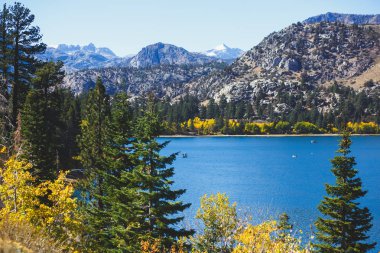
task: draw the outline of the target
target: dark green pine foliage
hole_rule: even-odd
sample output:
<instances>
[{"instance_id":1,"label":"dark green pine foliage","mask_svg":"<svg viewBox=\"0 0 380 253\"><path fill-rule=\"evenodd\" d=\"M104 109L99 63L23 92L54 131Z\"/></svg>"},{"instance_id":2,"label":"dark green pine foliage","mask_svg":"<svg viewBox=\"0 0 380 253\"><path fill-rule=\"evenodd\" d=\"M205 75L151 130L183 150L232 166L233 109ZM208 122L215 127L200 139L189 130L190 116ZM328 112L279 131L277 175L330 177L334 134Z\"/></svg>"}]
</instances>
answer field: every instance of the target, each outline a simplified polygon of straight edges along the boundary
<instances>
[{"instance_id":1,"label":"dark green pine foliage","mask_svg":"<svg viewBox=\"0 0 380 253\"><path fill-rule=\"evenodd\" d=\"M323 215L316 221L317 235L318 242L315 246L319 252L334 253L367 252L375 247L376 243L371 243L368 241L369 237L367 233L372 226L372 217L367 207L361 208L358 199L365 196L366 192L362 188L362 184L361 180L357 175L358 171L352 167L356 165L355 158L349 155L351 142L349 133L345 132L342 137L338 151L339 155L334 157L331 161L333 166L332 171L336 178L335 185L326 184L326 191L328 195L322 201L318 208Z\"/></svg>"},{"instance_id":2,"label":"dark green pine foliage","mask_svg":"<svg viewBox=\"0 0 380 253\"><path fill-rule=\"evenodd\" d=\"M8 82L9 68L8 70L9 60L9 56L10 50L12 47L12 41L10 37L8 32L9 26L9 8L5 5L7 4L3 4L2 9L1 11L0 9L0 71L1 75L0 80L1 80L0 87L0 94L4 96L6 98L8 98L8 90L7 88Z\"/></svg>"},{"instance_id":3,"label":"dark green pine foliage","mask_svg":"<svg viewBox=\"0 0 380 253\"><path fill-rule=\"evenodd\" d=\"M33 56L46 50L46 45L41 42L42 36L38 27L33 25L35 16L31 14L30 10L20 3L17 2L9 8L8 23L8 27L7 31L13 43L9 53L8 69L9 71L9 83L11 83L11 117L13 125L15 126L19 109L22 105L26 96L27 92L30 88L30 81L37 65L37 59Z\"/></svg>"},{"instance_id":4,"label":"dark green pine foliage","mask_svg":"<svg viewBox=\"0 0 380 253\"><path fill-rule=\"evenodd\" d=\"M177 227L184 218L179 214L191 205L185 204L177 199L186 191L184 190L175 190L171 189L173 182L171 179L174 174L174 167L169 167L173 162L178 154L172 154L168 156L163 156L159 153L168 145L168 142L159 143L156 139L160 129L160 122L154 111L152 102L149 102L148 107L145 112L144 116L138 119L135 128L135 134L136 140L133 144L135 158L138 160L138 165L134 168L135 182L142 199L143 214L141 218L141 235L146 238L160 238L166 246L170 246L178 237L192 235L193 231Z\"/></svg>"},{"instance_id":5,"label":"dark green pine foliage","mask_svg":"<svg viewBox=\"0 0 380 253\"><path fill-rule=\"evenodd\" d=\"M23 109L21 120L21 133L23 144L23 152L27 159L32 162L35 176L40 180L54 179L61 168L60 163L60 145L61 147L60 132L61 125L60 116L60 99L57 87L62 81L65 73L61 70L62 64L58 63L48 62L36 71L36 75L32 82L35 88L28 93Z\"/></svg>"},{"instance_id":6,"label":"dark green pine foliage","mask_svg":"<svg viewBox=\"0 0 380 253\"><path fill-rule=\"evenodd\" d=\"M0 11L0 137L0 145L10 146L12 138L12 123L9 116L9 106L8 81L9 69L8 71L9 59L9 51L11 47L12 42L7 31L8 31L9 19L9 9L5 3Z\"/></svg>"},{"instance_id":7,"label":"dark green pine foliage","mask_svg":"<svg viewBox=\"0 0 380 253\"><path fill-rule=\"evenodd\" d=\"M131 114L127 95L124 93L116 94L113 99L109 100L101 81L98 79L94 90L90 91L87 101L87 105L82 122L82 133L80 139L80 158L85 170L83 187L84 199L83 207L86 223L84 239L88 248L95 252L139 252L141 240L140 234L141 230L141 219L143 212L141 208L141 199L138 195L137 184L134 183L134 167L136 163L132 150L134 140L131 136Z\"/></svg>"},{"instance_id":8,"label":"dark green pine foliage","mask_svg":"<svg viewBox=\"0 0 380 253\"><path fill-rule=\"evenodd\" d=\"M108 232L110 239L110 247L107 252L139 252L141 240L138 233L140 228L140 218L143 213L141 209L141 202L138 193L137 185L133 183L133 170L136 163L132 155L133 141L131 129L131 114L127 95L124 93L117 93L112 100L111 113L111 121L110 128L112 136L112 142L110 148L110 153L114 159L110 165L108 173L104 175L106 193L103 199L106 211L100 219L104 219L108 226Z\"/></svg>"},{"instance_id":9,"label":"dark green pine foliage","mask_svg":"<svg viewBox=\"0 0 380 253\"><path fill-rule=\"evenodd\" d=\"M110 103L109 98L105 91L105 87L99 77L94 88L94 89L90 91L87 99L81 123L81 134L79 138L79 142L80 152L79 156L84 172L85 180L82 182L87 184L89 196L94 205L102 209L103 207L100 199L95 196L103 196L103 190L102 185L104 172L108 170L110 160L109 156L110 132Z\"/></svg>"},{"instance_id":10,"label":"dark green pine foliage","mask_svg":"<svg viewBox=\"0 0 380 253\"><path fill-rule=\"evenodd\" d=\"M58 91L60 92L59 96L62 97L61 116L62 126L63 126L60 130L61 141L60 158L61 167L64 169L70 170L72 171L70 175L75 177L80 167L80 163L77 158L79 154L79 149L77 139L80 134L81 111L81 107L80 103L79 98L75 97L71 90L67 89L62 89Z\"/></svg>"},{"instance_id":11,"label":"dark green pine foliage","mask_svg":"<svg viewBox=\"0 0 380 253\"><path fill-rule=\"evenodd\" d=\"M83 179L81 182L81 190L83 197L83 209L86 221L85 238L88 247L99 250L96 252L104 252L103 249L107 249L111 247L111 238L109 234L109 226L103 217L107 217L107 208L104 202L104 197L106 196L107 188L105 181L105 177L110 171L110 164L112 164L112 155L110 149L111 138L110 123L110 104L109 97L106 95L105 88L100 79L98 79L93 90L90 91L86 102L86 105L81 124L81 134L79 138L79 144L80 150L79 157L83 170Z\"/></svg>"}]
</instances>

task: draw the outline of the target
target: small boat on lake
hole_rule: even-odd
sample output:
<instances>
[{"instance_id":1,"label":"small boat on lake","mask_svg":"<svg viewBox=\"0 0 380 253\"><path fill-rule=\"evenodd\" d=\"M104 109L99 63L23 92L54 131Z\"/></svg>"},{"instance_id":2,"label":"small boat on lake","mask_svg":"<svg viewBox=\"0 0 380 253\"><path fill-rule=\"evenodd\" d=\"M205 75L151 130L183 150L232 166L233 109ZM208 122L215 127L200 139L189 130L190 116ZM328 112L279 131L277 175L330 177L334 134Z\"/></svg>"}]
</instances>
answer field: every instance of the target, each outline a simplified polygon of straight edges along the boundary
<instances>
[{"instance_id":1,"label":"small boat on lake","mask_svg":"<svg viewBox=\"0 0 380 253\"><path fill-rule=\"evenodd\" d=\"M311 140L311 144L314 144L318 142L315 140Z\"/></svg>"},{"instance_id":2,"label":"small boat on lake","mask_svg":"<svg viewBox=\"0 0 380 253\"><path fill-rule=\"evenodd\" d=\"M182 158L187 158L188 157L187 153L183 153L182 156Z\"/></svg>"}]
</instances>

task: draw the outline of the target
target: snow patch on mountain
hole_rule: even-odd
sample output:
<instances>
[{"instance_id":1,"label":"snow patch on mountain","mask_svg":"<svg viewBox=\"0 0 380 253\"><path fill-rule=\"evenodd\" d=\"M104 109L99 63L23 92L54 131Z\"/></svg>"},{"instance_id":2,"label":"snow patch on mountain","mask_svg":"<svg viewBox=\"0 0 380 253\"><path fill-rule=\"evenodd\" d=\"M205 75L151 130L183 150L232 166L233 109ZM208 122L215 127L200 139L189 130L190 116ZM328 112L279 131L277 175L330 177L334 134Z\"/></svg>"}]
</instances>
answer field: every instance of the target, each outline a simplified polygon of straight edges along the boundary
<instances>
[{"instance_id":1,"label":"snow patch on mountain","mask_svg":"<svg viewBox=\"0 0 380 253\"><path fill-rule=\"evenodd\" d=\"M216 46L214 49L208 50L205 52L202 53L205 55L211 57L215 57L217 58L226 60L231 59L235 59L241 56L244 52L244 51L238 48L231 48L226 45L223 42L223 44Z\"/></svg>"},{"instance_id":2,"label":"snow patch on mountain","mask_svg":"<svg viewBox=\"0 0 380 253\"><path fill-rule=\"evenodd\" d=\"M77 71L77 70L97 68L107 67L111 67L130 64L128 60L131 57L118 57L111 49L104 47L96 47L92 42L87 45L82 46L78 45L72 45L62 44L49 46L43 54L38 55L38 59L46 61L62 61L67 72Z\"/></svg>"}]
</instances>

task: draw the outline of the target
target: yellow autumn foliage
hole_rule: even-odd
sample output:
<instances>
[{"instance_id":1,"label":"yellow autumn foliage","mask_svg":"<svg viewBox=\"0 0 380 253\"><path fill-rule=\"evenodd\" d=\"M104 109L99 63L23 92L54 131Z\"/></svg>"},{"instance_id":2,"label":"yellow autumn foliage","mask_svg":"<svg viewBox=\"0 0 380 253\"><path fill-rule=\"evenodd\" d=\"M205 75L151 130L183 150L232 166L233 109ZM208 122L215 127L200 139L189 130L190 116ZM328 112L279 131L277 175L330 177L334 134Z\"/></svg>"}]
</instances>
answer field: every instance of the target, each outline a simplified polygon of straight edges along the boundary
<instances>
[{"instance_id":1,"label":"yellow autumn foliage","mask_svg":"<svg viewBox=\"0 0 380 253\"><path fill-rule=\"evenodd\" d=\"M60 172L57 179L53 181L46 181L39 184L30 172L32 165L28 162L15 156L11 156L5 163L4 168L1 168L0 175L2 179L2 184L0 184L0 199L3 205L0 211L0 217L7 217L7 222L19 222L30 223L36 229L56 238L63 239L70 245L70 242L74 242L80 231L81 225L81 220L78 211L77 199L73 198L74 189L73 185L67 182L66 177L67 173ZM6 220L0 218L0 225Z\"/></svg>"},{"instance_id":2,"label":"yellow autumn foliage","mask_svg":"<svg viewBox=\"0 0 380 253\"><path fill-rule=\"evenodd\" d=\"M164 247L161 240L159 239L145 240L140 243L140 245L141 253L185 253L185 251L182 240L184 238L180 238L179 241L172 245L168 248Z\"/></svg>"},{"instance_id":3,"label":"yellow autumn foliage","mask_svg":"<svg viewBox=\"0 0 380 253\"><path fill-rule=\"evenodd\" d=\"M198 117L196 117L191 121L192 120L187 121L187 127L190 128L192 122L192 124L197 132L199 133L197 134L212 134L216 123L215 119L207 119L203 120Z\"/></svg>"},{"instance_id":4,"label":"yellow autumn foliage","mask_svg":"<svg viewBox=\"0 0 380 253\"><path fill-rule=\"evenodd\" d=\"M241 233L236 235L236 239L239 244L234 248L233 253L263 253L267 252L274 253L306 253L311 252L307 249L302 249L300 240L298 240L288 235L280 239L276 237L276 233L279 229L276 221L267 221L257 225L248 225Z\"/></svg>"},{"instance_id":5,"label":"yellow autumn foliage","mask_svg":"<svg viewBox=\"0 0 380 253\"><path fill-rule=\"evenodd\" d=\"M346 126L348 130L352 131L353 133L362 134L374 134L379 132L379 125L374 122L348 122Z\"/></svg>"},{"instance_id":6,"label":"yellow autumn foliage","mask_svg":"<svg viewBox=\"0 0 380 253\"><path fill-rule=\"evenodd\" d=\"M39 187L34 187L32 184L35 180L29 171L33 165L25 161L16 159L16 157L12 155L5 163L5 165L0 172L0 176L2 179L2 183L0 186L0 194L1 201L4 205L0 212L0 217L11 216L17 216L17 219L30 221L33 217L33 211L36 206L39 206L39 201L38 196L41 196Z\"/></svg>"}]
</instances>

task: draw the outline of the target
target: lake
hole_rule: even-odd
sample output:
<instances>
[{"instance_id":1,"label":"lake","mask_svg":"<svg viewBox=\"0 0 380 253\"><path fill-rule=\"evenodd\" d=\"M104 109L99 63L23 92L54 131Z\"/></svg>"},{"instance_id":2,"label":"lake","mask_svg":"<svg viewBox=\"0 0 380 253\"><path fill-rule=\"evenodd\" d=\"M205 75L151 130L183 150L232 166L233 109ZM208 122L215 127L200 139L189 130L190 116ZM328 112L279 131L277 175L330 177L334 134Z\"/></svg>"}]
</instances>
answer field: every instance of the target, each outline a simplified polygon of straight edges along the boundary
<instances>
[{"instance_id":1,"label":"lake","mask_svg":"<svg viewBox=\"0 0 380 253\"><path fill-rule=\"evenodd\" d=\"M176 174L174 187L188 189L181 199L192 204L191 208L185 212L187 223L193 223L195 214L199 206L199 200L202 195L220 192L227 194L233 202L237 202L239 208L253 215L254 223L272 217L276 218L282 212L288 213L296 228L304 230L305 236L311 232L310 226L315 221L319 214L317 207L325 193L324 183L332 183L336 180L330 170L331 166L330 159L333 158L338 147L339 137L324 136L320 137L227 137L187 137L159 138L160 141L170 140L168 147L164 150L165 154L177 152L187 153L187 158L178 157L174 164ZM367 196L359 200L363 206L367 206L374 216L373 227L370 233L372 240L380 242L380 136L353 136L352 155L356 157L357 168L362 179L364 189L368 190ZM310 143L313 139L317 143Z\"/></svg>"}]
</instances>

